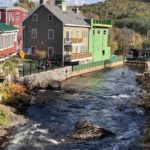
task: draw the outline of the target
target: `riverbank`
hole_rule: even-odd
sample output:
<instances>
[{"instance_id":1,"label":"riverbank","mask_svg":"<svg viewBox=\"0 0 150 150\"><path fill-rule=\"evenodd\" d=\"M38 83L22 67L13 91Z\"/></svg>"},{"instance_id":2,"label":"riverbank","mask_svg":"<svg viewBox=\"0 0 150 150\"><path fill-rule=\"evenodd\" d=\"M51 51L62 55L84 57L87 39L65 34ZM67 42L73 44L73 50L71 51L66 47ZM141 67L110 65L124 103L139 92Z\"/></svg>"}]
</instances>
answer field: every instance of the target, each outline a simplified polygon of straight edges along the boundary
<instances>
[{"instance_id":1,"label":"riverbank","mask_svg":"<svg viewBox=\"0 0 150 150\"><path fill-rule=\"evenodd\" d=\"M61 83L62 82L66 81L68 79L78 76L90 73L97 71L99 71L110 68L114 68L119 66L123 66L123 61L119 56L119 59L114 59L113 61L106 64L103 62L92 62L88 64L85 64L73 66L69 66L52 70L47 71L33 74L31 75L27 75L19 79L19 82L21 82L25 85L31 90L37 88L44 88L51 87L53 86L53 82L57 81Z\"/></svg>"},{"instance_id":2,"label":"riverbank","mask_svg":"<svg viewBox=\"0 0 150 150\"><path fill-rule=\"evenodd\" d=\"M38 100L42 99L43 103L41 104L36 104L28 106L24 114L28 118L30 119L30 122L22 126L19 126L13 129L13 134L8 136L8 140L6 145L5 150L13 149L18 150L33 149L38 150L42 149L49 150L49 149L56 150L67 150L80 149L85 150L89 149L100 150L110 150L114 149L119 150L124 150L137 148L137 149L142 147L138 142L143 135L145 117L145 113L143 109L134 105L138 102L137 92L140 91L135 79L136 70L125 67L121 68L111 69L106 71L93 73L80 77L76 77L63 82L62 89L59 91L43 91L45 90L38 91L37 96ZM75 140L71 141L67 138L73 132L76 122L84 120L97 127L101 127L114 133L117 136L114 136L102 139L95 139Z\"/></svg>"},{"instance_id":3,"label":"riverbank","mask_svg":"<svg viewBox=\"0 0 150 150\"><path fill-rule=\"evenodd\" d=\"M16 109L9 106L7 106L0 104L0 107L7 112L8 116L7 115L8 119L7 117L8 121L7 119L8 122L4 125L0 125L0 147L2 143L5 139L7 134L8 134L8 130L9 132L13 127L17 127L17 126L26 124L28 121L28 120L25 116L18 113Z\"/></svg>"},{"instance_id":4,"label":"riverbank","mask_svg":"<svg viewBox=\"0 0 150 150\"><path fill-rule=\"evenodd\" d=\"M35 87L35 83L38 87L40 85L44 88L46 84L47 80L48 82L51 80L61 80L61 82L66 80L70 78L72 78L78 75L90 73L94 71L99 71L104 69L104 66L99 66L101 67L94 67L91 69L89 69L81 71L77 71L77 75L75 72L72 72L72 68L71 67L67 67L54 70L46 72L38 73L40 74L34 74L30 76L27 77L26 75L25 80L31 86L28 86L29 89L33 89ZM2 140L5 135L6 135L8 130L12 128L22 124L22 125L28 122L28 119L24 116L19 114L16 109L8 106L5 106L3 105L7 111L9 115L9 120L8 124L4 126L0 126L0 141ZM36 96L31 94L30 97L30 103L33 104L34 104L37 99L38 98L34 97ZM122 65L124 63L121 61L119 62L115 62L110 66L113 67L117 67ZM43 78L45 80L46 78L46 82L43 82ZM40 103L39 100L35 103ZM41 102L42 104L42 100L41 98ZM44 76L45 78L42 77ZM41 84L38 83L40 82Z\"/></svg>"}]
</instances>

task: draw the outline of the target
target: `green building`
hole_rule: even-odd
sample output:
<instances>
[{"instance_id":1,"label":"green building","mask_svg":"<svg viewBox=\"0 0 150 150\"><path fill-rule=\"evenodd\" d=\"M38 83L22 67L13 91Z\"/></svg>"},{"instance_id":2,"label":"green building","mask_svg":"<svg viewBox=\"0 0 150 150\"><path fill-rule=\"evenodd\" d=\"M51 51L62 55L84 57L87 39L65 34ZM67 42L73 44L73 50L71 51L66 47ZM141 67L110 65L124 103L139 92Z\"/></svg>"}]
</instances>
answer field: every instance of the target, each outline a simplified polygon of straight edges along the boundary
<instances>
[{"instance_id":1,"label":"green building","mask_svg":"<svg viewBox=\"0 0 150 150\"><path fill-rule=\"evenodd\" d=\"M90 26L89 33L89 52L91 52L93 57L93 62L100 61L104 61L110 59L110 47L108 47L108 31L111 26L112 28L112 20L101 20L87 19L86 21L88 22Z\"/></svg>"}]
</instances>

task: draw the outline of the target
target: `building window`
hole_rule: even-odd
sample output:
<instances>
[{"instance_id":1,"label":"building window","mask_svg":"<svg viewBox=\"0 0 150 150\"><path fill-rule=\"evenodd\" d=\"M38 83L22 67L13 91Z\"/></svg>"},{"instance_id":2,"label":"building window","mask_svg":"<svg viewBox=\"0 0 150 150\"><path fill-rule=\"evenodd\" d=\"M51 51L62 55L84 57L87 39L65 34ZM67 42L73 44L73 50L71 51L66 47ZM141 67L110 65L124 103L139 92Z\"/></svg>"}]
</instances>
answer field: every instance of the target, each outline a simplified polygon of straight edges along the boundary
<instances>
[{"instance_id":1,"label":"building window","mask_svg":"<svg viewBox=\"0 0 150 150\"><path fill-rule=\"evenodd\" d=\"M67 56L71 55L70 47L65 47L65 55Z\"/></svg>"},{"instance_id":2,"label":"building window","mask_svg":"<svg viewBox=\"0 0 150 150\"><path fill-rule=\"evenodd\" d=\"M38 14L33 14L32 17L32 21L38 21Z\"/></svg>"},{"instance_id":3,"label":"building window","mask_svg":"<svg viewBox=\"0 0 150 150\"><path fill-rule=\"evenodd\" d=\"M17 13L16 16L16 20L19 20L19 13Z\"/></svg>"},{"instance_id":4,"label":"building window","mask_svg":"<svg viewBox=\"0 0 150 150\"><path fill-rule=\"evenodd\" d=\"M100 30L97 30L97 34L100 34Z\"/></svg>"},{"instance_id":5,"label":"building window","mask_svg":"<svg viewBox=\"0 0 150 150\"><path fill-rule=\"evenodd\" d=\"M48 29L48 39L54 39L54 29Z\"/></svg>"},{"instance_id":6,"label":"building window","mask_svg":"<svg viewBox=\"0 0 150 150\"><path fill-rule=\"evenodd\" d=\"M79 31L76 31L76 36L78 39L79 35Z\"/></svg>"},{"instance_id":7,"label":"building window","mask_svg":"<svg viewBox=\"0 0 150 150\"><path fill-rule=\"evenodd\" d=\"M15 40L16 42L16 34L14 33L9 33L5 34L0 34L0 50L1 50L15 46L14 45Z\"/></svg>"},{"instance_id":8,"label":"building window","mask_svg":"<svg viewBox=\"0 0 150 150\"><path fill-rule=\"evenodd\" d=\"M53 21L53 14L48 14L48 21Z\"/></svg>"},{"instance_id":9,"label":"building window","mask_svg":"<svg viewBox=\"0 0 150 150\"><path fill-rule=\"evenodd\" d=\"M50 57L54 55L54 47L48 47L48 57Z\"/></svg>"},{"instance_id":10,"label":"building window","mask_svg":"<svg viewBox=\"0 0 150 150\"><path fill-rule=\"evenodd\" d=\"M93 30L93 35L95 35L95 30Z\"/></svg>"},{"instance_id":11,"label":"building window","mask_svg":"<svg viewBox=\"0 0 150 150\"><path fill-rule=\"evenodd\" d=\"M88 36L88 31L86 31L86 39Z\"/></svg>"},{"instance_id":12,"label":"building window","mask_svg":"<svg viewBox=\"0 0 150 150\"><path fill-rule=\"evenodd\" d=\"M86 46L86 52L88 52L88 46Z\"/></svg>"},{"instance_id":13,"label":"building window","mask_svg":"<svg viewBox=\"0 0 150 150\"><path fill-rule=\"evenodd\" d=\"M103 57L105 54L105 50L102 51Z\"/></svg>"},{"instance_id":14,"label":"building window","mask_svg":"<svg viewBox=\"0 0 150 150\"><path fill-rule=\"evenodd\" d=\"M66 41L69 41L70 39L70 35L69 31L66 31Z\"/></svg>"},{"instance_id":15,"label":"building window","mask_svg":"<svg viewBox=\"0 0 150 150\"><path fill-rule=\"evenodd\" d=\"M106 30L104 30L104 34L106 34Z\"/></svg>"},{"instance_id":16,"label":"building window","mask_svg":"<svg viewBox=\"0 0 150 150\"><path fill-rule=\"evenodd\" d=\"M75 48L75 50L76 52L74 53L79 53L79 49L78 44Z\"/></svg>"},{"instance_id":17,"label":"building window","mask_svg":"<svg viewBox=\"0 0 150 150\"><path fill-rule=\"evenodd\" d=\"M31 38L33 39L37 38L37 29L32 29L31 32Z\"/></svg>"},{"instance_id":18,"label":"building window","mask_svg":"<svg viewBox=\"0 0 150 150\"><path fill-rule=\"evenodd\" d=\"M82 36L83 38L87 38L88 36L88 32L86 31L82 31Z\"/></svg>"},{"instance_id":19,"label":"building window","mask_svg":"<svg viewBox=\"0 0 150 150\"><path fill-rule=\"evenodd\" d=\"M37 50L37 46L32 46L31 48L31 52L32 56L36 56Z\"/></svg>"}]
</instances>

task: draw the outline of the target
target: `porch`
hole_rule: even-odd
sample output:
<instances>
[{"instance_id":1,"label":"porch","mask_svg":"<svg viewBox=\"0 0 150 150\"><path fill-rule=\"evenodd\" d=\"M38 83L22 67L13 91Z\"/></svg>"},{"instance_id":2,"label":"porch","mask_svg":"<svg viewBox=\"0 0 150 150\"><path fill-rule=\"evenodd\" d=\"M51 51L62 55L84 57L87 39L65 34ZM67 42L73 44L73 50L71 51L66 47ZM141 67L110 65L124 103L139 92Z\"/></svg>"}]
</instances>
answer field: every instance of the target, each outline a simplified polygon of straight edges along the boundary
<instances>
[{"instance_id":1,"label":"porch","mask_svg":"<svg viewBox=\"0 0 150 150\"><path fill-rule=\"evenodd\" d=\"M92 59L92 53L86 52L82 53L73 53L69 55L65 55L64 60L67 62L72 62L79 61L88 60Z\"/></svg>"}]
</instances>

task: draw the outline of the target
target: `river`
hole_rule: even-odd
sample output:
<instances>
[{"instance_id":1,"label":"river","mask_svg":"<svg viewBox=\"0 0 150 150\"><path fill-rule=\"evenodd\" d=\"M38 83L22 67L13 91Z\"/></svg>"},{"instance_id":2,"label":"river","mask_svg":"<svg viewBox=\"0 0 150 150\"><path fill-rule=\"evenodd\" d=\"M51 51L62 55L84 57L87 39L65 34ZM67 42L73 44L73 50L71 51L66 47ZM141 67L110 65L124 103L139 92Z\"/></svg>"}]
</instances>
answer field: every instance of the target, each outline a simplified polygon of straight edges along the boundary
<instances>
[{"instance_id":1,"label":"river","mask_svg":"<svg viewBox=\"0 0 150 150\"><path fill-rule=\"evenodd\" d=\"M35 104L28 107L25 111L25 116L29 118L30 120L26 125L20 126L13 129L11 134L8 138L8 142L4 143L3 150L142 150L142 141L144 134L144 129L145 125L146 115L143 109L138 107L135 105L138 100L137 94L139 90L139 86L137 84L135 80L135 74L139 71L126 67L122 68L117 68L101 72L97 72L70 79L64 82L60 91L46 91L42 90L37 92L37 96L42 102L42 104ZM71 134L74 128L75 123L80 120L86 120L94 125L102 127L111 131L117 135L114 137L108 137L101 139L77 140L71 140L69 135Z\"/></svg>"}]
</instances>

